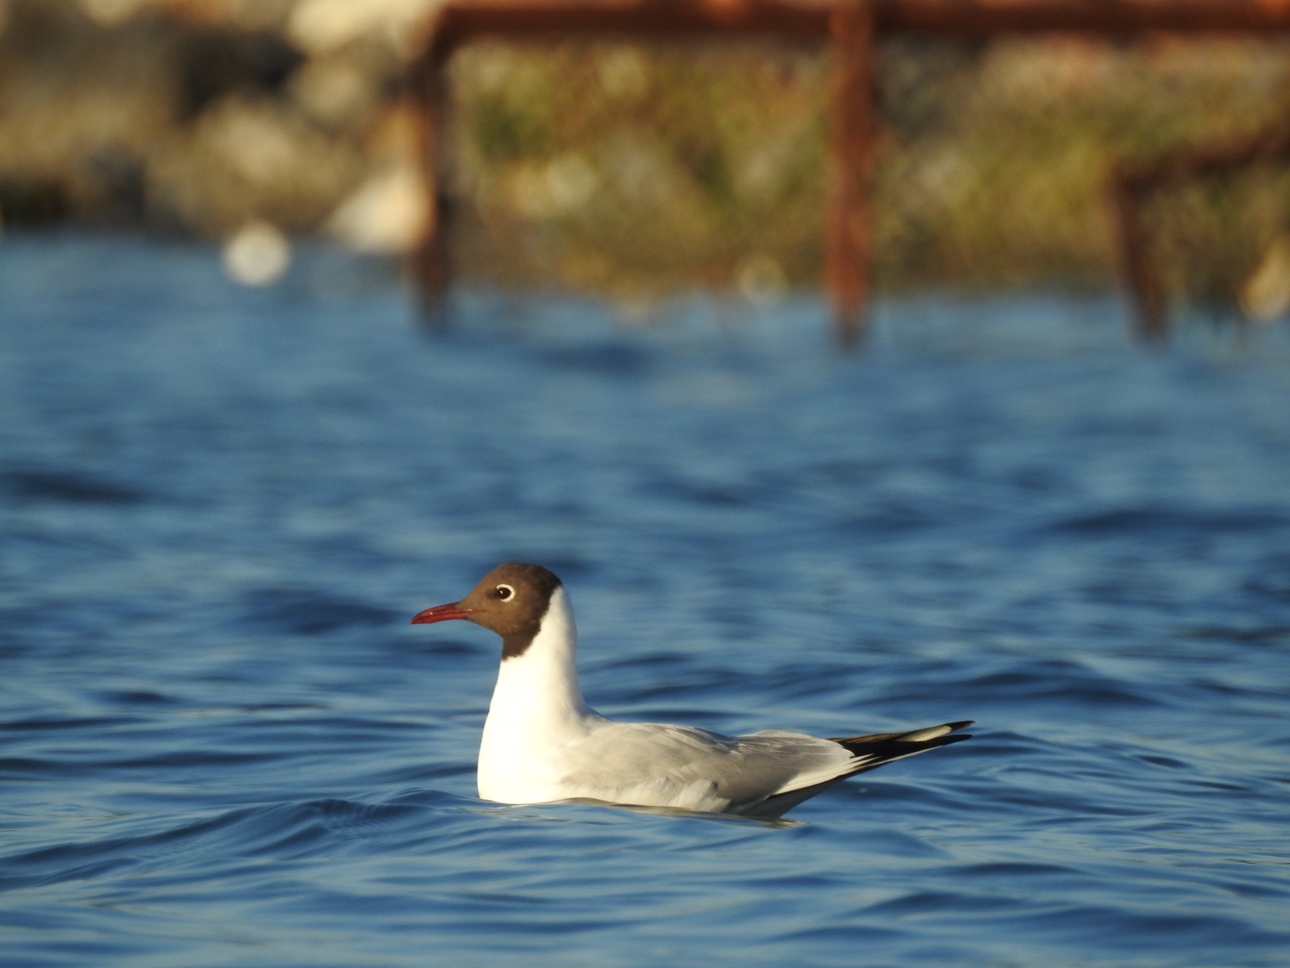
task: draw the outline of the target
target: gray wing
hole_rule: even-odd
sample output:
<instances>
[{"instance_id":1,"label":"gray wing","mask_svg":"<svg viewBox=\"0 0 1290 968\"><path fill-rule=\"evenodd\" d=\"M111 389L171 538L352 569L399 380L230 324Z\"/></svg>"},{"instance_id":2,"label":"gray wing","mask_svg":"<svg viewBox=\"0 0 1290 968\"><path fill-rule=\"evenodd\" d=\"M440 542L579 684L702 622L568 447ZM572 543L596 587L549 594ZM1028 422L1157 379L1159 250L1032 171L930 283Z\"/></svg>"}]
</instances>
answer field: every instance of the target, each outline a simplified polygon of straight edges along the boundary
<instances>
[{"instance_id":1,"label":"gray wing","mask_svg":"<svg viewBox=\"0 0 1290 968\"><path fill-rule=\"evenodd\" d=\"M731 737L691 727L657 724L604 722L585 740L565 752L563 784L577 796L618 803L776 816L845 778L915 754L969 738L956 732L971 722L957 722L905 732L823 739L793 732L767 731Z\"/></svg>"},{"instance_id":2,"label":"gray wing","mask_svg":"<svg viewBox=\"0 0 1290 968\"><path fill-rule=\"evenodd\" d=\"M576 795L614 802L698 810L738 810L796 787L816 784L847 775L856 766L856 757L839 743L802 734L774 731L731 737L691 727L606 721L585 740L565 752L563 786L578 791Z\"/></svg>"}]
</instances>

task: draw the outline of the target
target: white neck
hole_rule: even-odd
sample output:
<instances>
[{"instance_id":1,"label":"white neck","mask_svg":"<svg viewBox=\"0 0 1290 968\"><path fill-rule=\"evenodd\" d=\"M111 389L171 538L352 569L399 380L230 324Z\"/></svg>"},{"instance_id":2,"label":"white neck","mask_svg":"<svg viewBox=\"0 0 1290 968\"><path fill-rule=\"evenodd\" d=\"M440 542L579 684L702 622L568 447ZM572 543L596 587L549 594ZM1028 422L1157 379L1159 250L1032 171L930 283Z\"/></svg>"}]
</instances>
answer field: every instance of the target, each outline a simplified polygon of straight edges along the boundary
<instances>
[{"instance_id":1,"label":"white neck","mask_svg":"<svg viewBox=\"0 0 1290 968\"><path fill-rule=\"evenodd\" d=\"M586 735L588 722L596 716L585 703L578 686L576 664L576 629L571 607L563 588L556 588L535 639L522 654L502 660L483 733L477 770L480 797L505 802L538 802L548 798L542 791L560 779L553 772L552 754L572 741Z\"/></svg>"}]
</instances>

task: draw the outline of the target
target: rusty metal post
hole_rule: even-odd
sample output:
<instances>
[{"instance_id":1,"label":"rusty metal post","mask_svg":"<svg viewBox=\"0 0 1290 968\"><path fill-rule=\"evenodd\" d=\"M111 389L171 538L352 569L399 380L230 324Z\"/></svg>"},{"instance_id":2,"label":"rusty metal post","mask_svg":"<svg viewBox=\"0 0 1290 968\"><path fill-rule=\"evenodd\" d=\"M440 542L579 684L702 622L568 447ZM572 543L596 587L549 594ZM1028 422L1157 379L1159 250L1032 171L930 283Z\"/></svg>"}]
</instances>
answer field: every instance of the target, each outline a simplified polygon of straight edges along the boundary
<instances>
[{"instance_id":1,"label":"rusty metal post","mask_svg":"<svg viewBox=\"0 0 1290 968\"><path fill-rule=\"evenodd\" d=\"M1234 139L1190 147L1143 164L1119 163L1110 172L1109 191L1117 233L1120 277L1134 308L1137 335L1150 342L1162 342L1167 334L1163 285L1151 259L1150 241L1142 215L1144 204L1152 194L1194 183L1202 179L1225 175L1254 165L1290 162L1290 130L1283 121L1263 129Z\"/></svg>"},{"instance_id":2,"label":"rusty metal post","mask_svg":"<svg viewBox=\"0 0 1290 968\"><path fill-rule=\"evenodd\" d=\"M870 285L870 266L872 242L869 193L873 156L874 100L873 94L874 10L871 0L845 0L831 11L829 25L832 63L831 134L827 204L826 283L833 307L838 340L843 347L855 346L863 336Z\"/></svg>"},{"instance_id":3,"label":"rusty metal post","mask_svg":"<svg viewBox=\"0 0 1290 968\"><path fill-rule=\"evenodd\" d=\"M411 86L418 117L418 162L421 167L426 194L426 213L419 240L408 255L408 271L417 290L423 320L431 327L440 328L446 325L446 293L450 278L449 255L447 241L447 196L443 182L444 128L446 117L444 62L438 51L432 45L412 67Z\"/></svg>"},{"instance_id":4,"label":"rusty metal post","mask_svg":"<svg viewBox=\"0 0 1290 968\"><path fill-rule=\"evenodd\" d=\"M1162 287L1151 263L1147 238L1142 218L1143 187L1130 174L1118 168L1112 172L1110 192L1116 229L1122 285L1127 289L1133 308L1132 328L1137 336L1150 343L1162 343L1166 335Z\"/></svg>"}]
</instances>

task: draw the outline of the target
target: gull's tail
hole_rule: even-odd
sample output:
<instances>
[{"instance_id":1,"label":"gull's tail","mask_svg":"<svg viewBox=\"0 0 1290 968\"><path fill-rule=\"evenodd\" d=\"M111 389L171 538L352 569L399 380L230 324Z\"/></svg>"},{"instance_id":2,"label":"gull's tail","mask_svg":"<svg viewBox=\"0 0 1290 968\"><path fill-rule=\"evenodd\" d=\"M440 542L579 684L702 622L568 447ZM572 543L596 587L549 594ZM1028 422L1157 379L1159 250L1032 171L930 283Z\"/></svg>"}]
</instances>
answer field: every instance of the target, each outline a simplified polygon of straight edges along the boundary
<instances>
[{"instance_id":1,"label":"gull's tail","mask_svg":"<svg viewBox=\"0 0 1290 968\"><path fill-rule=\"evenodd\" d=\"M876 768L899 759L972 738L968 735L956 732L971 725L973 721L961 721L904 732L873 734L830 739L848 750L855 757L850 768L823 782L777 794L737 812L747 815L772 818L781 816L786 811L844 779Z\"/></svg>"},{"instance_id":2,"label":"gull's tail","mask_svg":"<svg viewBox=\"0 0 1290 968\"><path fill-rule=\"evenodd\" d=\"M970 739L970 735L956 732L971 725L973 721L961 721L905 732L870 734L841 738L829 738L853 754L857 760L855 767L848 775L854 775L874 769L887 763L933 749Z\"/></svg>"}]
</instances>

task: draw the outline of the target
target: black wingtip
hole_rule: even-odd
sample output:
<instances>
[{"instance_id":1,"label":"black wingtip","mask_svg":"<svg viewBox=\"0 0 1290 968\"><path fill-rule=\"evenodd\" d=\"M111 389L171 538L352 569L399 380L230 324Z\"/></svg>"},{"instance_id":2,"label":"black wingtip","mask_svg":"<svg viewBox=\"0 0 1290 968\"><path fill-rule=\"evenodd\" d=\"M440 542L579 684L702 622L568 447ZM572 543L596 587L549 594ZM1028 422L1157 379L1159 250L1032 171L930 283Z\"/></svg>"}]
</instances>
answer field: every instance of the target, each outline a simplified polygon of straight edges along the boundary
<instances>
[{"instance_id":1,"label":"black wingtip","mask_svg":"<svg viewBox=\"0 0 1290 968\"><path fill-rule=\"evenodd\" d=\"M871 769L886 762L971 739L973 735L957 732L975 721L957 721L936 726L896 733L875 734L832 739L857 757L863 757L867 760L864 770Z\"/></svg>"}]
</instances>

